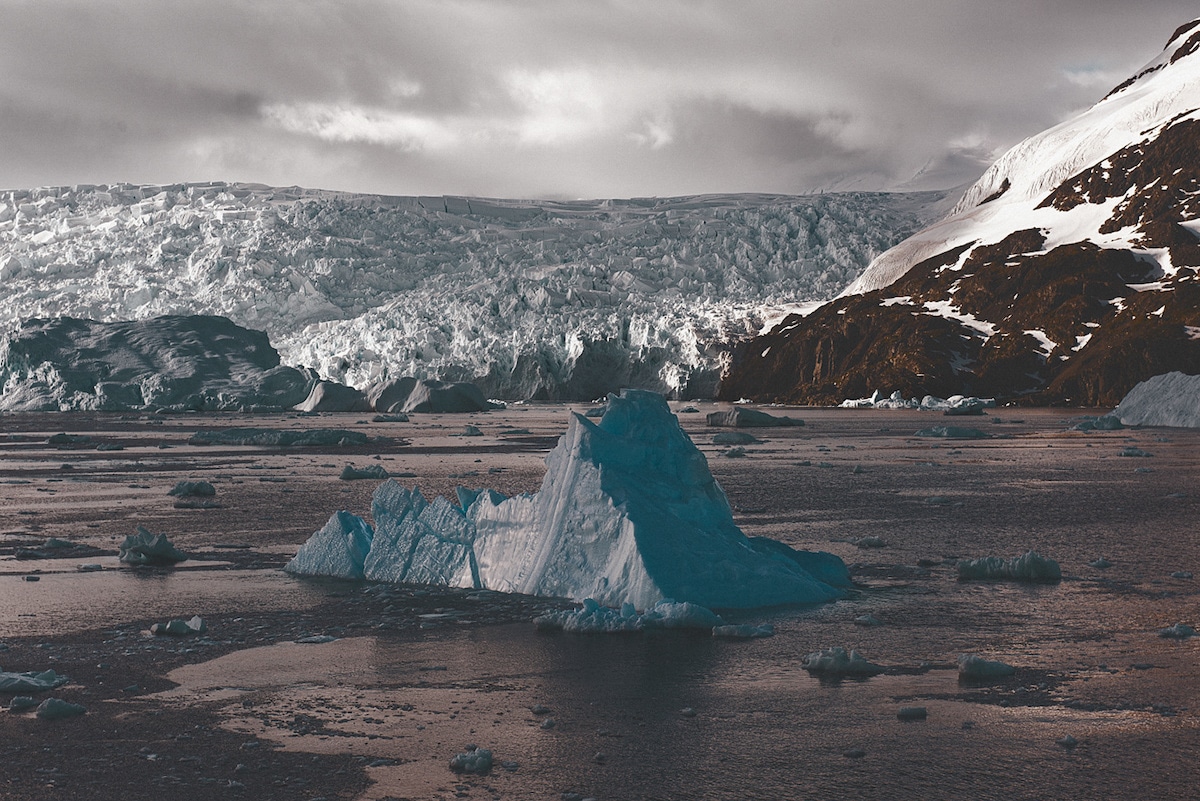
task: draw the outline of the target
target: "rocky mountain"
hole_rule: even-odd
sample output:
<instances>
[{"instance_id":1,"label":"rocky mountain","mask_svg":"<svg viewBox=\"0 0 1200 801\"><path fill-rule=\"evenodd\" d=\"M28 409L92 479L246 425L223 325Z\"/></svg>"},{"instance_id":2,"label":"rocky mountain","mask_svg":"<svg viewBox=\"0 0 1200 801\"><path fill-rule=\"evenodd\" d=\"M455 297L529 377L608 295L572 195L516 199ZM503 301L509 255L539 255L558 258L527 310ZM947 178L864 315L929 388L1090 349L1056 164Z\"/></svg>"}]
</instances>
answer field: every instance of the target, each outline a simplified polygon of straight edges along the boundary
<instances>
[{"instance_id":1,"label":"rocky mountain","mask_svg":"<svg viewBox=\"0 0 1200 801\"><path fill-rule=\"evenodd\" d=\"M881 255L839 298L806 316L793 315L740 349L721 389L721 397L825 404L895 389L907 396L966 394L1079 405L1113 405L1139 381L1170 370L1200 373L1200 31L1200 19L1178 28L1161 54L1084 113L1013 147L965 193L949 216Z\"/></svg>"},{"instance_id":2,"label":"rocky mountain","mask_svg":"<svg viewBox=\"0 0 1200 801\"><path fill-rule=\"evenodd\" d=\"M682 396L711 397L733 342L758 334L779 305L831 298L862 272L873 258L945 212L946 193L791 196L741 195L573 202L532 202L453 197L388 197L288 188L213 183L164 186L79 186L0 192L0 334L30 317L136 321L171 314L220 314L245 327L265 330L287 364L316 367L322 377L362 387L403 376L475 381L491 398L590 399L632 385Z\"/></svg>"}]
</instances>

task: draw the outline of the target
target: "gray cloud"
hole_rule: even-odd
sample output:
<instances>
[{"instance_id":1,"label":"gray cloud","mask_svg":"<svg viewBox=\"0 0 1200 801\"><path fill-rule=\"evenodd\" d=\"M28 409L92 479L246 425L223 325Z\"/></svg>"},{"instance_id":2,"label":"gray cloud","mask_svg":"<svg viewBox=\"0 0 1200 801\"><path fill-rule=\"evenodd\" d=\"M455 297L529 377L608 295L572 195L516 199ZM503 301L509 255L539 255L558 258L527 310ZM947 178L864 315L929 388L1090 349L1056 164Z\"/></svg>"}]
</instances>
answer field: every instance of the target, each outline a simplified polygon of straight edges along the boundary
<instances>
[{"instance_id":1,"label":"gray cloud","mask_svg":"<svg viewBox=\"0 0 1200 801\"><path fill-rule=\"evenodd\" d=\"M457 193L502 196L632 196L727 191L800 191L948 186L972 179L1000 150L1094 102L1160 50L1170 32L1196 14L1193 3L1164 0L1151 4L1110 0L1022 0L986 5L937 0L884 1L636 0L438 0L319 2L216 0L197 3L0 0L0 185L11 187L78 182L240 180L402 194Z\"/></svg>"}]
</instances>

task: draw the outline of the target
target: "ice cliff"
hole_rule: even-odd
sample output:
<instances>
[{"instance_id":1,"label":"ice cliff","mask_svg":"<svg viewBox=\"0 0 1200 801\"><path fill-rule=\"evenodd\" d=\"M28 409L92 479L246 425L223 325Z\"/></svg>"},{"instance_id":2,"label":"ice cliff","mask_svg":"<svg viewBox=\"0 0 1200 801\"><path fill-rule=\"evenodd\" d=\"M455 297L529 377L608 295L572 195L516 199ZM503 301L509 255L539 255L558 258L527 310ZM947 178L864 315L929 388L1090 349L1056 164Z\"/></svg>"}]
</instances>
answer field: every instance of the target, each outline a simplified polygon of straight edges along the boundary
<instances>
[{"instance_id":1,"label":"ice cliff","mask_svg":"<svg viewBox=\"0 0 1200 801\"><path fill-rule=\"evenodd\" d=\"M490 490L458 490L461 508L440 497L430 502L418 491L388 480L378 488L371 508L375 526L345 512L336 513L327 526L305 543L285 569L296 574L332 575L394 582L425 583L597 601L611 607L629 603L644 610L667 598L714 608L746 608L795 603L814 603L839 598L849 582L845 564L829 553L798 551L772 540L746 537L734 523L729 503L708 469L706 459L683 431L660 394L629 389L611 398L599 424L575 413L564 436L546 459L547 471L539 492L509 498Z\"/></svg>"},{"instance_id":2,"label":"ice cliff","mask_svg":"<svg viewBox=\"0 0 1200 801\"><path fill-rule=\"evenodd\" d=\"M488 397L590 400L627 385L710 398L730 344L760 331L774 307L834 296L877 255L936 217L944 194L741 195L565 202L506 201L456 197L392 197L253 185L213 184L80 186L0 191L0 333L29 318L81 317L103 321L142 319L168 314L216 314L267 333L287 364L313 366L324 378L363 388L402 376L476 382Z\"/></svg>"}]
</instances>

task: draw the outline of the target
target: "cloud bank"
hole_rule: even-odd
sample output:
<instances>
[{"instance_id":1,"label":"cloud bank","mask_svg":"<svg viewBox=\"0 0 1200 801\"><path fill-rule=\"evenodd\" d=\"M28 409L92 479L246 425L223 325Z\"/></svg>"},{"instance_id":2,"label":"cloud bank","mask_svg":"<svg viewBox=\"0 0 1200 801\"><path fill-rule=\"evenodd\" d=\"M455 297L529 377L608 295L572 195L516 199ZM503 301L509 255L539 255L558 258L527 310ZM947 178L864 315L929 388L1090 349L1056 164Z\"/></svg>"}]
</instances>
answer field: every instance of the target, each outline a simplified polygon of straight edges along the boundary
<instances>
[{"instance_id":1,"label":"cloud bank","mask_svg":"<svg viewBox=\"0 0 1200 801\"><path fill-rule=\"evenodd\" d=\"M1162 48L1171 30L1196 15L1191 3L1162 0L1153 4L1084 0L966 4L944 0L886 2L635 0L436 0L316 2L218 0L170 4L157 0L0 0L0 185L234 180L399 194L466 194L511 197L607 197L742 191L791 192L946 187L972 180L1002 149L1096 101Z\"/></svg>"}]
</instances>

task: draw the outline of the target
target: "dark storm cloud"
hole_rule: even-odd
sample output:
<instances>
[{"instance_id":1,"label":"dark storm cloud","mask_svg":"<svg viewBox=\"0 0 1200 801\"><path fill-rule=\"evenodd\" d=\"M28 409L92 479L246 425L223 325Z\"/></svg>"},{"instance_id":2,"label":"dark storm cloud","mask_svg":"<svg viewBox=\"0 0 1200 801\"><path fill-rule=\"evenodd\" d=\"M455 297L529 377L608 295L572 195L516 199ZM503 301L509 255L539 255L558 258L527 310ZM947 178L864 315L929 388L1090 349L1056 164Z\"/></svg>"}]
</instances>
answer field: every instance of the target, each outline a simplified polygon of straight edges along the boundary
<instances>
[{"instance_id":1,"label":"dark storm cloud","mask_svg":"<svg viewBox=\"0 0 1200 801\"><path fill-rule=\"evenodd\" d=\"M1170 32L1197 13L1192 3L1161 0L1153 4L1107 0L966 4L949 0L728 2L564 0L355 2L96 0L0 1L0 185L227 179L397 193L464 193L500 196L610 196L753 190L795 192L823 189L947 186L970 180L1003 149L1094 102L1162 48Z\"/></svg>"}]
</instances>

